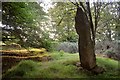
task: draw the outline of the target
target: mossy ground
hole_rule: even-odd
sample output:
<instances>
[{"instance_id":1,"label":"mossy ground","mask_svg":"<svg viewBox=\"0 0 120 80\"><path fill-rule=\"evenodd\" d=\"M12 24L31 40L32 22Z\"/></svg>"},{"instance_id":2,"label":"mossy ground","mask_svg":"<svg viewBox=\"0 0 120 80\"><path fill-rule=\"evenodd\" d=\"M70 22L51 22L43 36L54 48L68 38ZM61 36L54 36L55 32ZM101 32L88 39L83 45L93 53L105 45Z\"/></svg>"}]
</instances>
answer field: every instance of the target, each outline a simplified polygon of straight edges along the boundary
<instances>
[{"instance_id":1,"label":"mossy ground","mask_svg":"<svg viewBox=\"0 0 120 80\"><path fill-rule=\"evenodd\" d=\"M78 53L74 54L72 54L61 52L52 52L48 54L52 57L52 60L51 61L43 62L37 62L30 60L25 60L21 61L18 65L13 67L6 72L3 76L3 78L119 78L118 71L118 61L107 58L99 57L97 57L97 64L100 66L104 67L106 71L102 74L95 75L88 71L83 69L79 70L77 66L74 64L79 61L79 58Z\"/></svg>"},{"instance_id":2,"label":"mossy ground","mask_svg":"<svg viewBox=\"0 0 120 80\"><path fill-rule=\"evenodd\" d=\"M10 68L13 66L17 65L21 60L26 60L41 61L46 61L50 60L50 58L47 52L44 48L39 49L33 48L29 48L29 50L25 49L17 50L18 49L0 50L1 54L2 52L2 56L0 56L1 59L2 57L1 61L2 59L2 73L4 73Z\"/></svg>"}]
</instances>

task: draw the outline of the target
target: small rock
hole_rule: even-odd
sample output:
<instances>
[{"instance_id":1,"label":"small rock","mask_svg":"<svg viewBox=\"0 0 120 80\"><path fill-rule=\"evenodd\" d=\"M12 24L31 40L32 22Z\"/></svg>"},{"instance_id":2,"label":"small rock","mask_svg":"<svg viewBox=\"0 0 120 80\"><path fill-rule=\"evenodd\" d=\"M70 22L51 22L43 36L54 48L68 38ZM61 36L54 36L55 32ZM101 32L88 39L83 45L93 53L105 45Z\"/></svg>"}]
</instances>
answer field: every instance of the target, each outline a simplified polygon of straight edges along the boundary
<instances>
[{"instance_id":1,"label":"small rock","mask_svg":"<svg viewBox=\"0 0 120 80\"><path fill-rule=\"evenodd\" d=\"M77 67L81 67L81 63L79 62L77 62L76 65Z\"/></svg>"}]
</instances>

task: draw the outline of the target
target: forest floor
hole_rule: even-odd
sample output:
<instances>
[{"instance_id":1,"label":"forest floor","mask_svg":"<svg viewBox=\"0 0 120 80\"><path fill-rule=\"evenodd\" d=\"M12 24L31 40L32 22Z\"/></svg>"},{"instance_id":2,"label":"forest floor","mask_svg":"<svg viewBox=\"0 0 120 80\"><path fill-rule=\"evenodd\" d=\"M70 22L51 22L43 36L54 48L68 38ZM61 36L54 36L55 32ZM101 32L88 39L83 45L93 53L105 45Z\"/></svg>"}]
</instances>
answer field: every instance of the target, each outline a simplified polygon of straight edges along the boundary
<instances>
[{"instance_id":1,"label":"forest floor","mask_svg":"<svg viewBox=\"0 0 120 80\"><path fill-rule=\"evenodd\" d=\"M89 71L82 69L83 68L79 66L79 55L78 53L72 54L63 52L49 52L49 53L44 49L29 49L29 51L27 50L1 50L0 52L2 52L2 65L3 69L2 74L3 72L2 77L5 78L24 78L21 80L28 78L120 78L119 72L118 69L118 62L119 61L104 57L101 55L97 55L97 59L96 60L98 65L104 68L105 70L105 72L101 74L95 75Z\"/></svg>"}]
</instances>

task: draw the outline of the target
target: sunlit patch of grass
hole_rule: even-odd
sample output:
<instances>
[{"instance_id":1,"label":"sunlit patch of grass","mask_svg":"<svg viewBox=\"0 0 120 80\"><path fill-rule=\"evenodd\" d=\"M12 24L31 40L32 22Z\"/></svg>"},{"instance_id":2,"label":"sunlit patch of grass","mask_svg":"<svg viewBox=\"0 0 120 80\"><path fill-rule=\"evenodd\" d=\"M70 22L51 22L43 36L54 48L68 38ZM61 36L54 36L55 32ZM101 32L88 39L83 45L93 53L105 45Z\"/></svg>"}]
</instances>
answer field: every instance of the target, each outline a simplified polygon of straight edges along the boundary
<instances>
[{"instance_id":1,"label":"sunlit patch of grass","mask_svg":"<svg viewBox=\"0 0 120 80\"><path fill-rule=\"evenodd\" d=\"M19 50L14 49L16 50L11 49L13 50L0 50L0 52L6 52L11 53L9 52L20 53L25 53L29 52L25 49Z\"/></svg>"},{"instance_id":2,"label":"sunlit patch of grass","mask_svg":"<svg viewBox=\"0 0 120 80\"><path fill-rule=\"evenodd\" d=\"M47 50L44 48L39 49L35 48L29 48L30 51L41 52L45 52Z\"/></svg>"},{"instance_id":3,"label":"sunlit patch of grass","mask_svg":"<svg viewBox=\"0 0 120 80\"><path fill-rule=\"evenodd\" d=\"M47 53L46 49L42 48L41 49L33 48L30 48L28 49L15 50L0 50L0 53L1 51L3 55L6 54L4 55L9 55L10 54L16 56L18 56L16 55L17 53L19 57L20 56L48 56L48 51Z\"/></svg>"},{"instance_id":4,"label":"sunlit patch of grass","mask_svg":"<svg viewBox=\"0 0 120 80\"><path fill-rule=\"evenodd\" d=\"M41 52L42 53L46 52L46 49L44 48L39 49L35 48L31 48L27 49L23 49L19 50L14 49L8 50L0 50L0 52L10 52L23 53L33 52L40 53Z\"/></svg>"}]
</instances>

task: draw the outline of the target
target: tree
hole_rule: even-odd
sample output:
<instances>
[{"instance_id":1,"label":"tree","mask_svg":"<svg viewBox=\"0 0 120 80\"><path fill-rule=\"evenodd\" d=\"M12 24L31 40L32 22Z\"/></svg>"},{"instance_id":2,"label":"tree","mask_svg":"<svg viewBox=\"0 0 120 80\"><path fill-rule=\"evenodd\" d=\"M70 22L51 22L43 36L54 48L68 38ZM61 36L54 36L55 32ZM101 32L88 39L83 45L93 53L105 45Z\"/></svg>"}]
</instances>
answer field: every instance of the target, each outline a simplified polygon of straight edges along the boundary
<instances>
[{"instance_id":1,"label":"tree","mask_svg":"<svg viewBox=\"0 0 120 80\"><path fill-rule=\"evenodd\" d=\"M115 32L116 22L116 17L114 17L118 15L116 15L117 11L116 9L118 8L116 8L117 4L115 3L102 3L100 15L100 20L99 21L97 30L96 35L96 39L99 41L105 41L103 40L111 41L115 40L116 30Z\"/></svg>"},{"instance_id":2,"label":"tree","mask_svg":"<svg viewBox=\"0 0 120 80\"><path fill-rule=\"evenodd\" d=\"M35 47L44 47L43 44L43 42L45 42L43 38L46 38L42 36L46 35L46 31L45 31L41 29L44 25L43 26L42 22L48 19L44 16L47 16L45 12L44 12L42 7L39 5L42 3L32 2L3 2L2 5L2 25L3 23L2 32L2 41L6 42L9 41L15 42L22 45L22 46Z\"/></svg>"},{"instance_id":3,"label":"tree","mask_svg":"<svg viewBox=\"0 0 120 80\"><path fill-rule=\"evenodd\" d=\"M74 24L75 9L75 6L73 5L69 2L67 3L59 2L55 4L54 7L54 8L49 9L49 13L51 17L53 25L54 30L55 29L54 33L56 34L56 38L60 41L61 41L76 42L77 40L77 34L75 33Z\"/></svg>"}]
</instances>

